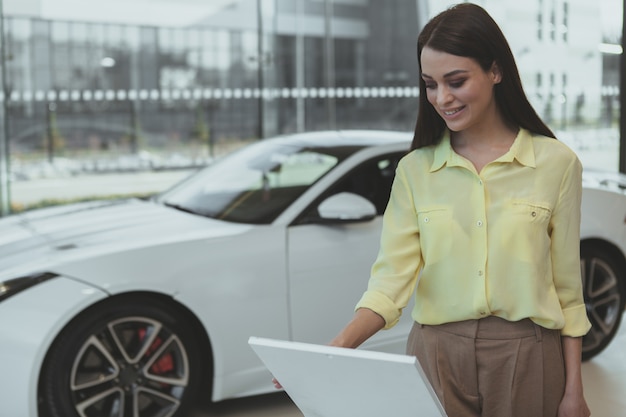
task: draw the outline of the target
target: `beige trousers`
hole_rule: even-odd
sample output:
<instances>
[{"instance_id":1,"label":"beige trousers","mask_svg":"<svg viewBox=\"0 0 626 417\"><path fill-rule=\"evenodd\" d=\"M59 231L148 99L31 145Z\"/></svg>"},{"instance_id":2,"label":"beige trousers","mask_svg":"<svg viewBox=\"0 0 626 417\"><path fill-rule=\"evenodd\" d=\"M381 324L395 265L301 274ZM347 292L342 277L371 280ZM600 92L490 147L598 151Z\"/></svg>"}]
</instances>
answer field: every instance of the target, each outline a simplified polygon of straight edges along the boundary
<instances>
[{"instance_id":1,"label":"beige trousers","mask_svg":"<svg viewBox=\"0 0 626 417\"><path fill-rule=\"evenodd\" d=\"M432 326L414 324L408 340L407 354L417 356L420 363L449 417L555 417L564 392L565 374L560 332L543 328L526 319L518 322L511 322L492 316L487 318Z\"/></svg>"}]
</instances>

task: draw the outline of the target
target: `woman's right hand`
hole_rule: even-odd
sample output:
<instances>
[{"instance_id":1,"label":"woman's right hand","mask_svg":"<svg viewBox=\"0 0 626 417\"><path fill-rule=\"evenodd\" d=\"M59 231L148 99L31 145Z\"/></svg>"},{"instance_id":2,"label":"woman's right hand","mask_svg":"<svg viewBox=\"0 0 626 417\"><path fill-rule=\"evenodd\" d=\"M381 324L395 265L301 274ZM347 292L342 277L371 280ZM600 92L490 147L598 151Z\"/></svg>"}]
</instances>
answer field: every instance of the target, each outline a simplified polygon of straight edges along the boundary
<instances>
[{"instance_id":1,"label":"woman's right hand","mask_svg":"<svg viewBox=\"0 0 626 417\"><path fill-rule=\"evenodd\" d=\"M328 345L338 347L356 348L367 339L384 327L385 323L383 318L379 315L371 310L364 308L357 310L353 318L348 324ZM284 388L275 377L271 380L277 390Z\"/></svg>"},{"instance_id":2,"label":"woman's right hand","mask_svg":"<svg viewBox=\"0 0 626 417\"><path fill-rule=\"evenodd\" d=\"M352 319L328 345L331 346L350 348L356 348L380 330L385 326L385 321L380 315L369 309L365 308L359 308L355 313Z\"/></svg>"}]
</instances>

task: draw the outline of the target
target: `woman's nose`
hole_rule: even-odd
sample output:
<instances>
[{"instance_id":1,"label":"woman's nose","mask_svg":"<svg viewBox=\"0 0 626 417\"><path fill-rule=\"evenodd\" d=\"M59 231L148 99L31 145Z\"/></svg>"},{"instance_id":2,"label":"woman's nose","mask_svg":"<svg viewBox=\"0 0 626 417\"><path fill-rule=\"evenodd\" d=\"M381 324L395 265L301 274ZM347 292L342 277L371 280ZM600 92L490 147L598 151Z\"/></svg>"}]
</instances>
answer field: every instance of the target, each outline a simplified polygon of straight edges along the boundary
<instances>
[{"instance_id":1,"label":"woman's nose","mask_svg":"<svg viewBox=\"0 0 626 417\"><path fill-rule=\"evenodd\" d=\"M452 97L448 88L444 87L440 87L437 91L437 103L440 107L441 106L451 101L451 97Z\"/></svg>"}]
</instances>

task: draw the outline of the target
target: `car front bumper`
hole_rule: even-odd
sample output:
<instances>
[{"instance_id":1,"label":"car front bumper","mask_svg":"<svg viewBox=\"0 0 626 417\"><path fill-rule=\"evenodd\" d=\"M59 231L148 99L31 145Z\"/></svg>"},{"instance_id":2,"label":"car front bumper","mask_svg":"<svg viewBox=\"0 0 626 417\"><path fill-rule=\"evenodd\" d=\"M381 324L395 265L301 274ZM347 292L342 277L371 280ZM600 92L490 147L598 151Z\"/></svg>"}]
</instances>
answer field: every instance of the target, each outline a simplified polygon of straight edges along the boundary
<instances>
[{"instance_id":1,"label":"car front bumper","mask_svg":"<svg viewBox=\"0 0 626 417\"><path fill-rule=\"evenodd\" d=\"M66 277L60 276L28 289L7 299L0 303L0 356L2 363L2 372L0 372L0 392L1 416L22 417L37 417L37 387L41 366L49 347L56 336L72 317L85 308L101 299L106 298L107 294L101 290Z\"/></svg>"}]
</instances>

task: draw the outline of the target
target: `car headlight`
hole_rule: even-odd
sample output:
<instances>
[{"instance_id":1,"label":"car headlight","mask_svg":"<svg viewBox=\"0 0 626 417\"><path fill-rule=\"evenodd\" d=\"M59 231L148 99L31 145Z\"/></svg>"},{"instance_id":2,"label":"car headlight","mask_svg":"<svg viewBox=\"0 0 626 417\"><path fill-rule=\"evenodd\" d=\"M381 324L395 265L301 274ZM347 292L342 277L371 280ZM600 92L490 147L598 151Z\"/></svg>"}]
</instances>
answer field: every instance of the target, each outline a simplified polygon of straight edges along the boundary
<instances>
[{"instance_id":1,"label":"car headlight","mask_svg":"<svg viewBox=\"0 0 626 417\"><path fill-rule=\"evenodd\" d=\"M22 291L40 283L56 277L59 275L48 272L43 272L12 279L0 283L0 302L1 302L14 295Z\"/></svg>"}]
</instances>

